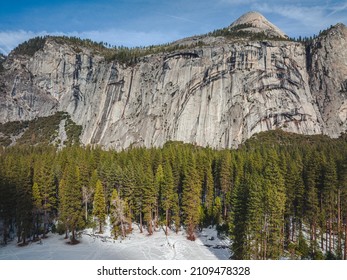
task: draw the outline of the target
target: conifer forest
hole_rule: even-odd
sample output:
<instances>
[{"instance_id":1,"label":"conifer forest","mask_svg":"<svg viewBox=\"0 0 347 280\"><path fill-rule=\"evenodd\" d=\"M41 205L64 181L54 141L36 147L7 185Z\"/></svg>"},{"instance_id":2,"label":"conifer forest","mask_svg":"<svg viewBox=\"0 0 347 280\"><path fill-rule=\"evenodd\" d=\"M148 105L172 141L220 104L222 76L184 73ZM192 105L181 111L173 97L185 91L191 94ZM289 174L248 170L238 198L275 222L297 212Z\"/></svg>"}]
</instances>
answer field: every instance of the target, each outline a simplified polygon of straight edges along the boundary
<instances>
[{"instance_id":1,"label":"conifer forest","mask_svg":"<svg viewBox=\"0 0 347 280\"><path fill-rule=\"evenodd\" d=\"M61 149L48 145L0 147L0 219L3 223L2 244L6 244L11 236L24 245L28 242L46 234L50 231L71 237L70 243L78 243L78 232L87 227L93 227L99 232L103 231L106 218L110 218L114 238L122 238L130 233L135 223L147 235L155 235L157 228L179 232L184 231L188 239L194 241L198 230L204 227L215 226L219 232L228 236L231 240L230 253L232 259L278 259L285 255L293 259L347 259L347 138L345 134L334 140L322 135L308 136L287 133L278 130L257 134L235 150L218 150L177 142L168 142L163 147L150 149L135 147L122 151L104 150L99 147L71 145Z\"/></svg>"}]
</instances>

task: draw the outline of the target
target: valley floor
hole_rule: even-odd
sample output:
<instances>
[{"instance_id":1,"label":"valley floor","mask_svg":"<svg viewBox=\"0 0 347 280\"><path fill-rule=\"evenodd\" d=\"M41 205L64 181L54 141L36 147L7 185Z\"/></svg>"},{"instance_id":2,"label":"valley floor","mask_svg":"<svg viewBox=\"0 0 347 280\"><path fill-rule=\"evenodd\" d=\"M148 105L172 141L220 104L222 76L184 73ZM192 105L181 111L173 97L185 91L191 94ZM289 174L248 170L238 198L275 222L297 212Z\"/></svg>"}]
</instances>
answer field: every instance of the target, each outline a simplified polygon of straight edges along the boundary
<instances>
[{"instance_id":1,"label":"valley floor","mask_svg":"<svg viewBox=\"0 0 347 280\"><path fill-rule=\"evenodd\" d=\"M111 238L108 230L106 229L104 234L100 235L93 234L91 230L85 230L81 235L79 244L75 245L69 245L63 235L49 233L47 238L42 240L42 242L32 242L22 248L18 246L15 239L5 246L1 244L0 251L0 260L216 260L229 259L230 253L228 248L229 244L228 239L224 239L218 238L216 230L212 228L207 228L198 233L198 238L194 241L187 240L185 232L181 231L177 234L170 231L167 238L162 228L149 237L146 232L140 233L139 229L135 225L133 233L128 235L124 240L115 240Z\"/></svg>"}]
</instances>

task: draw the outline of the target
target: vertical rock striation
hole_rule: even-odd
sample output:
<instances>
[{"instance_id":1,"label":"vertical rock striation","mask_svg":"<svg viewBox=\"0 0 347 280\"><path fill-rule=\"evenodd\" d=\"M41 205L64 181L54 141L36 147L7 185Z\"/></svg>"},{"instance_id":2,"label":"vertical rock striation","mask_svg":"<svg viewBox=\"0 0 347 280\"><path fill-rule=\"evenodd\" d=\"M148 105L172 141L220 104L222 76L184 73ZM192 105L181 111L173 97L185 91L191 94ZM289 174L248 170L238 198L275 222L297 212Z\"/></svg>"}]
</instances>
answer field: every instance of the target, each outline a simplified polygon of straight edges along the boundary
<instances>
[{"instance_id":1,"label":"vertical rock striation","mask_svg":"<svg viewBox=\"0 0 347 280\"><path fill-rule=\"evenodd\" d=\"M346 27L338 24L325 35L318 38L310 46L282 39L257 41L244 39L232 40L224 38L201 37L202 45L197 46L195 37L180 41L186 48L169 53L161 53L144 56L135 64L130 66L114 61L109 62L100 54L85 47L78 48L66 43L59 43L53 38L48 38L43 49L36 52L33 57L10 54L3 64L5 69L0 76L0 122L29 119L52 114L57 111L67 111L76 123L83 126L81 141L85 144L99 144L106 148L122 149L131 146L162 146L166 141L175 140L219 148L235 147L257 132L280 128L287 131L305 134L325 134L335 137L347 129L347 104L346 100L347 78ZM255 26L276 33L276 37L286 37L268 24ZM248 29L247 21L243 19L242 24Z\"/></svg>"},{"instance_id":2,"label":"vertical rock striation","mask_svg":"<svg viewBox=\"0 0 347 280\"><path fill-rule=\"evenodd\" d=\"M342 24L339 24L329 29L316 39L313 42L307 49L309 82L312 95L318 107L324 123L324 133L333 137L338 137L341 132L347 131L347 28Z\"/></svg>"}]
</instances>

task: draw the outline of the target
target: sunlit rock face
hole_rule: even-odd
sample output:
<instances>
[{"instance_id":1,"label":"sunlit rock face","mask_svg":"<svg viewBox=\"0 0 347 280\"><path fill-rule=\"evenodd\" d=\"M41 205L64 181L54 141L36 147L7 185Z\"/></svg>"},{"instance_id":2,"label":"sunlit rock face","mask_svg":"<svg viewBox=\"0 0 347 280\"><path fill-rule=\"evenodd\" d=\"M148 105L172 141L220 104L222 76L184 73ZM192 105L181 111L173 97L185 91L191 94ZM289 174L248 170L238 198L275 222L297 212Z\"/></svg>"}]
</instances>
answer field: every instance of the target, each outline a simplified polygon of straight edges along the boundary
<instances>
[{"instance_id":1,"label":"sunlit rock face","mask_svg":"<svg viewBox=\"0 0 347 280\"><path fill-rule=\"evenodd\" d=\"M253 11L247 13L243 15L229 26L230 29L235 28L239 28L237 29L256 33L263 33L269 37L286 38L288 37L284 32L267 20L264 16L257 12Z\"/></svg>"},{"instance_id":2,"label":"sunlit rock face","mask_svg":"<svg viewBox=\"0 0 347 280\"><path fill-rule=\"evenodd\" d=\"M180 40L178 44L187 46L174 52L153 54L143 57L135 64L127 65L114 61L109 62L102 56L91 49L84 47L77 48L67 43L59 43L53 38L49 38L42 49L30 57L10 54L3 63L4 70L0 74L0 122L31 119L52 114L57 111L67 111L74 121L83 127L81 141L85 144L98 144L106 148L122 149L131 146L161 146L170 139L218 148L236 147L257 132L280 128L287 131L305 134L325 134L335 137L347 129L347 35L345 26L337 25L309 45L278 38L286 35L277 28L258 20L254 27L272 31L277 39L262 40L232 39L203 36ZM242 21L243 26L249 27L246 21Z\"/></svg>"},{"instance_id":3,"label":"sunlit rock face","mask_svg":"<svg viewBox=\"0 0 347 280\"><path fill-rule=\"evenodd\" d=\"M338 137L341 132L347 132L347 28L342 24L338 24L330 29L321 36L315 39L311 45L307 48L309 83L313 98L317 104L323 120L324 126L323 132L333 137Z\"/></svg>"}]
</instances>

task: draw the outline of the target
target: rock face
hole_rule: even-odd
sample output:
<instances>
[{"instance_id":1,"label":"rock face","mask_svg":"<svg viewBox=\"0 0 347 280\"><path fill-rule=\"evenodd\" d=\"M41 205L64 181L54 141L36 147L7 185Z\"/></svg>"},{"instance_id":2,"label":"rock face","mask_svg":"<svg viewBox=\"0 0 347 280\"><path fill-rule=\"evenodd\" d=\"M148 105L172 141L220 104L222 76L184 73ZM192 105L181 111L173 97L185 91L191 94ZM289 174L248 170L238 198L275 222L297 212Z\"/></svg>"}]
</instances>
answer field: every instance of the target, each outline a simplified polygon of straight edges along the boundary
<instances>
[{"instance_id":1,"label":"rock face","mask_svg":"<svg viewBox=\"0 0 347 280\"><path fill-rule=\"evenodd\" d=\"M230 29L237 28L241 30L257 33L263 33L269 37L285 38L289 37L286 34L277 27L267 20L264 16L257 12L252 11L254 12L249 12L245 14L238 19L233 23L230 25Z\"/></svg>"},{"instance_id":2,"label":"rock face","mask_svg":"<svg viewBox=\"0 0 347 280\"><path fill-rule=\"evenodd\" d=\"M324 33L325 34L314 40L307 50L308 54L308 64L309 82L312 95L320 111L324 124L323 133L327 134L333 137L338 137L341 132L347 131L347 28L342 24L338 24Z\"/></svg>"},{"instance_id":3,"label":"rock face","mask_svg":"<svg viewBox=\"0 0 347 280\"><path fill-rule=\"evenodd\" d=\"M178 42L186 47L173 52L148 55L141 58L137 63L130 66L114 61L109 62L100 54L86 47L77 48L67 43L59 43L53 38L47 39L43 49L36 52L32 57L10 54L3 64L5 70L0 73L0 122L31 119L40 116L46 116L58 111L68 112L74 121L83 127L81 141L85 144L99 144L106 148L122 149L131 146L162 146L166 141L175 140L218 148L235 147L257 132L280 128L287 131L306 134L318 134L323 133L336 137L347 129L347 33L345 25L337 25L308 46L302 43L283 40L250 41L246 39L235 40L223 38L201 37L202 44L196 44L197 37ZM273 32L275 37L285 37L284 33L257 14L252 13L240 18L232 26L240 24L242 28L254 19L254 27Z\"/></svg>"}]
</instances>

